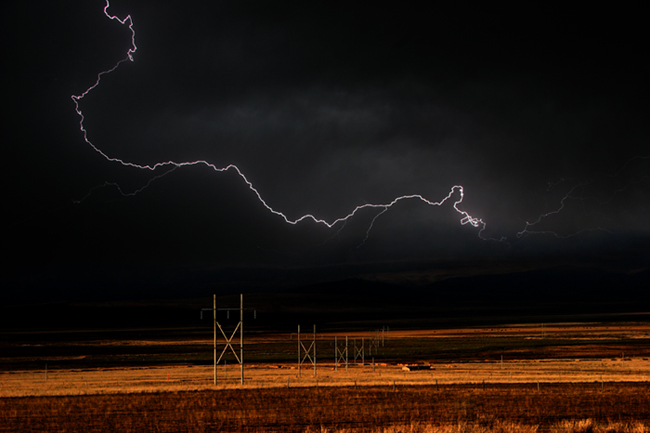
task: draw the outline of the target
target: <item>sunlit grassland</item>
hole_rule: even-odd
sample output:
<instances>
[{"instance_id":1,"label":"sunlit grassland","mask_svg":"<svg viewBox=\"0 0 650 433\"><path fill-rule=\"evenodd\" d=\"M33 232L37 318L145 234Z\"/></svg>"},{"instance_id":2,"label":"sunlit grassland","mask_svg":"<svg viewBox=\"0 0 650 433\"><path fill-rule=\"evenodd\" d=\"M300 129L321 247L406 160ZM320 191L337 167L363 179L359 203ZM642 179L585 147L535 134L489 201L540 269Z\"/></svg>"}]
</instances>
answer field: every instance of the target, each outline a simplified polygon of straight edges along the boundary
<instances>
[{"instance_id":1,"label":"sunlit grassland","mask_svg":"<svg viewBox=\"0 0 650 433\"><path fill-rule=\"evenodd\" d=\"M375 340L371 349L368 341L377 335L361 332L317 334L316 347L317 370L314 376L313 365L307 362L298 370L297 334L251 334L244 341L245 358L244 385L241 385L240 369L228 351L217 370L218 388L246 388L336 386L391 386L395 385L525 383L586 382L602 387L611 382L650 382L650 326L642 324L612 325L588 324L566 324L543 327L519 326L491 328L391 331L382 340ZM141 333L135 331L132 338L82 340L74 338L56 343L36 342L5 347L0 362L0 396L79 395L89 394L197 390L213 389L212 340L208 332L202 340L193 333L186 337L143 339ZM348 336L348 366L342 359L336 367L334 355L334 336L341 350ZM404 371L402 366L411 363L429 364L430 370ZM314 334L305 334L300 337L308 346ZM359 352L362 342L365 346L362 358Z\"/></svg>"},{"instance_id":2,"label":"sunlit grassland","mask_svg":"<svg viewBox=\"0 0 650 433\"><path fill-rule=\"evenodd\" d=\"M547 384L539 390L532 385L464 385L380 387L320 387L316 388L224 389L215 391L113 394L89 396L39 397L0 399L0 431L118 431L122 432L169 431L195 432L210 431L262 432L266 431L397 432L425 432L588 431L647 432L650 415L650 390L647 384L637 383L608 384L606 388L565 383L561 384Z\"/></svg>"},{"instance_id":3,"label":"sunlit grassland","mask_svg":"<svg viewBox=\"0 0 650 433\"><path fill-rule=\"evenodd\" d=\"M273 365L251 364L246 366L244 372L244 385L240 384L241 374L239 365L218 366L216 389L244 388L248 389L282 387L380 386L389 388L407 385L490 384L530 384L535 387L553 383L583 382L594 388L603 388L614 382L629 382L650 383L650 361L641 359L616 360L599 359L595 360L538 360L452 363L432 365L433 370L415 371L404 371L400 365L371 365L349 364L347 370L345 364L339 364L337 369L332 361L318 363L315 377L312 366L305 366L300 370L294 365ZM80 395L145 392L176 391L194 391L215 389L212 366L170 365L162 367L132 367L104 369L32 371L17 371L0 373L0 396L8 397L27 396Z\"/></svg>"},{"instance_id":4,"label":"sunlit grassland","mask_svg":"<svg viewBox=\"0 0 650 433\"><path fill-rule=\"evenodd\" d=\"M647 432L650 415L650 325L638 324L575 324L427 330L392 330L379 339L377 332L325 332L316 334L317 368L307 362L299 370L297 334L248 332L244 344L245 360L244 385L231 353L218 367L217 386L213 384L212 334L208 331L150 333L140 330L118 334L72 334L50 341L35 334L4 337L0 365L0 431L174 431L197 432L207 431L420 432L499 432L532 431L573 432ZM340 349L348 336L348 365L334 363L334 336ZM430 369L406 372L404 365L418 363ZM364 341L364 361L352 348L359 347ZM300 337L308 346L314 334L306 333Z\"/></svg>"}]
</instances>

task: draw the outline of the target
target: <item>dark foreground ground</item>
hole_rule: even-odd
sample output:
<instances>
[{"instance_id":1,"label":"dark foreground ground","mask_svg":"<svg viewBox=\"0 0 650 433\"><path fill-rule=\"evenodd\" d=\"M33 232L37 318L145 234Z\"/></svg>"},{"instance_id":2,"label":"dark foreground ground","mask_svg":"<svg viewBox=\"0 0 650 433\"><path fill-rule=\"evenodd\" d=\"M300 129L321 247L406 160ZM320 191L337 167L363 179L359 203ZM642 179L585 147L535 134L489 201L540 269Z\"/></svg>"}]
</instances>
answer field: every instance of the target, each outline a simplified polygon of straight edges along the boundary
<instances>
[{"instance_id":1,"label":"dark foreground ground","mask_svg":"<svg viewBox=\"0 0 650 433\"><path fill-rule=\"evenodd\" d=\"M230 431L251 432L282 431L286 432L327 431L373 432L396 426L410 426L410 431L435 431L434 426L482 426L487 428L510 423L518 426L516 431L537 427L539 431L547 431L565 420L587 420L621 427L632 422L645 421L646 430L650 419L650 387L647 383L543 384L510 385L472 385L401 387L335 388L290 388L139 394L102 395L79 397L0 398L0 432L48 431L53 432L149 432L183 432Z\"/></svg>"}]
</instances>

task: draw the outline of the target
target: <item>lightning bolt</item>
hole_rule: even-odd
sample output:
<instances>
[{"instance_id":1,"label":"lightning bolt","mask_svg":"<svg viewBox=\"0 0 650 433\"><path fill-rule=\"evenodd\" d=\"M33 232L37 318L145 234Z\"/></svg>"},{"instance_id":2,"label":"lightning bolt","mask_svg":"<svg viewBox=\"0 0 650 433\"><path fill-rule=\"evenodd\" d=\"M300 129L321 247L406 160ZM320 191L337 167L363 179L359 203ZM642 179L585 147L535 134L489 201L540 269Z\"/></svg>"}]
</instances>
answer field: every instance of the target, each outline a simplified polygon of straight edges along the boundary
<instances>
[{"instance_id":1,"label":"lightning bolt","mask_svg":"<svg viewBox=\"0 0 650 433\"><path fill-rule=\"evenodd\" d=\"M518 239L531 235L547 234L559 238L569 238L586 232L601 231L611 233L608 229L599 226L587 227L565 235L561 235L552 230L536 230L536 226L546 219L562 212L569 201L575 201L582 202L586 216L593 212L589 212L588 203L598 206L609 204L620 194L635 186L642 187L650 180L650 176L643 175L634 180L630 180L618 188L613 188L614 180L623 174L632 164L650 160L649 156L636 155L630 158L616 171L612 173L600 173L596 178L586 181L575 179L561 179L556 182L549 182L547 192L565 182L575 183L562 198L555 209L541 214L534 220L526 222L524 228L515 234ZM612 192L604 199L597 198L596 194L589 196L587 192L588 187L596 188L601 195L609 190ZM598 181L605 182L605 187L598 187Z\"/></svg>"},{"instance_id":2,"label":"lightning bolt","mask_svg":"<svg viewBox=\"0 0 650 433\"><path fill-rule=\"evenodd\" d=\"M582 198L574 195L575 191L583 188L586 185L582 183L576 183L560 201L559 206L554 210L541 214L537 219L532 222L526 222L523 230L517 232L516 237L521 238L526 235L535 234L549 234L559 238L568 238L590 231L608 231L600 227L582 229L574 233L567 235L559 235L557 232L549 230L535 230L532 228L550 216L559 214L565 207L566 202L571 199L575 199L579 200ZM549 189L563 182L563 180L553 184L549 184Z\"/></svg>"},{"instance_id":3,"label":"lightning bolt","mask_svg":"<svg viewBox=\"0 0 650 433\"><path fill-rule=\"evenodd\" d=\"M122 19L109 13L109 0L107 0L103 11L106 17L128 27L131 33L131 44L125 56L109 69L99 72L94 83L81 94L71 96L76 112L79 117L79 128L82 133L84 141L96 152L108 161L120 164L124 166L152 172L161 169L167 169L164 173L154 176L142 187L132 192L125 192L115 183L107 182L93 189L83 198L74 202L80 203L90 196L96 189L106 187L115 187L122 196L134 196L149 186L156 180L182 167L205 166L217 172L234 171L255 195L260 203L272 214L282 218L286 223L294 225L307 220L332 228L340 223L340 227L334 236L338 236L347 221L364 209L374 209L378 211L370 222L363 240L360 246L366 242L377 220L391 208L403 200L418 200L429 206L441 207L447 202L453 202L452 208L460 215L460 225L469 225L478 229L478 236L481 240L503 242L509 240L504 236L500 238L485 237L486 223L480 218L471 215L461 208L465 192L463 185L453 185L447 195L438 201L430 200L419 194L403 195L385 203L367 203L357 206L348 214L330 221L318 217L312 214L306 214L292 220L282 212L275 209L265 201L260 192L236 165L218 166L205 160L178 162L170 160L151 164L139 164L108 155L90 141L88 132L84 125L85 118L80 106L82 99L99 86L103 77L119 68L122 63L133 60L137 50L135 30L131 14ZM600 227L585 228L568 235L562 235L550 230L537 230L536 226L545 220L562 212L569 200L585 200L583 191L588 183L578 181L563 197L556 208L540 215L535 219L525 222L523 229L516 233L516 238L520 239L529 235L548 234L560 238L571 237L587 231L608 231ZM606 176L612 178L619 176L633 161L650 159L650 156L635 156L629 160L616 172ZM616 190L606 201L596 201L601 204L610 201L619 193L634 183L634 181L621 189ZM562 179L558 182L548 184L547 192L566 180ZM646 176L635 183L644 182L648 177Z\"/></svg>"},{"instance_id":4,"label":"lightning bolt","mask_svg":"<svg viewBox=\"0 0 650 433\"><path fill-rule=\"evenodd\" d=\"M112 187L116 188L119 194L125 197L135 196L147 188L155 181L167 175L176 170L175 166L163 173L153 177L143 186L131 192L124 192L119 184L112 182L106 182L91 189L85 196L80 199L72 201L76 204L79 204L89 198L95 190L96 190L108 187Z\"/></svg>"},{"instance_id":5,"label":"lightning bolt","mask_svg":"<svg viewBox=\"0 0 650 433\"><path fill-rule=\"evenodd\" d=\"M220 167L210 162L203 160L180 162L170 161L158 162L154 164L139 164L108 155L90 141L88 132L84 125L85 118L79 104L83 98L100 85L102 77L114 71L123 63L127 61L133 61L137 48L135 41L136 34L134 28L132 17L128 14L123 20L109 13L110 2L107 0L104 9L104 13L109 19L118 21L121 25L127 25L131 33L131 45L125 57L117 62L113 67L99 73L94 83L79 95L72 95L71 98L75 106L75 110L79 117L79 127L83 135L84 141L95 151L108 161L119 163L123 166L152 171L166 167L171 168L163 174L152 178L145 186L130 193L124 193L117 184L108 182L93 189L110 186L116 187L120 193L125 196L134 195L146 188L155 180L170 173L178 168L203 165L212 169L216 172L234 171L241 178L263 206L271 213L283 219L286 223L295 225L303 221L310 220L315 223L324 225L331 228L339 223L343 223L353 217L360 211L367 208L379 209L380 211L372 220L366 234L365 242L377 218L402 200L417 199L430 206L441 206L457 194L459 198L453 203L453 208L461 215L460 224L464 226L468 224L476 228L480 228L479 237L487 225L479 218L474 217L459 207L464 198L464 188L460 185L453 185L446 197L439 201L432 201L419 194L405 195L396 198L390 202L378 204L367 203L356 207L348 214L329 222L310 214L306 214L294 219L290 219L283 213L270 206L263 198L259 191L237 166L233 164ZM91 194L93 190L76 203L81 202Z\"/></svg>"}]
</instances>

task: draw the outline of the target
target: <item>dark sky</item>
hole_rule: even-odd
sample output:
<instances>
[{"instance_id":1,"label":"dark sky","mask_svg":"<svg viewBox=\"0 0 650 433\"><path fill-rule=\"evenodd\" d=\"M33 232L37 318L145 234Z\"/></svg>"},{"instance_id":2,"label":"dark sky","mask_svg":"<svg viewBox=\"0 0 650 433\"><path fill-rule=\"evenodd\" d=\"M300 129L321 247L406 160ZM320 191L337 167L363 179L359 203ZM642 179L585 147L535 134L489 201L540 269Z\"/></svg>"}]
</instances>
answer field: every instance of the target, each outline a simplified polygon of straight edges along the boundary
<instances>
[{"instance_id":1,"label":"dark sky","mask_svg":"<svg viewBox=\"0 0 650 433\"><path fill-rule=\"evenodd\" d=\"M465 188L459 209L487 223L485 230L460 224L462 217L452 206L460 198L458 190L439 208L415 199L401 201L373 221L382 209L365 209L332 229L306 220L294 226L268 211L233 169L222 174L204 165L141 170L109 161L85 143L71 95L80 95L95 82L97 75L123 59L131 45L129 28L103 15L104 1L55 2L40 1L11 6L3 13L5 88L5 177L6 260L3 280L8 292L36 287L102 288L194 284L202 278L257 278L223 269L278 269L416 262L460 258L572 257L631 258L647 268L649 239L650 181L647 32L640 5L616 8L529 6L518 10L485 3L478 9L447 3L398 2L391 6L372 2L159 1L113 1L108 13L133 18L137 51L80 101L89 140L108 156L138 165L203 160L221 168L235 163L270 207L293 220L307 213L331 221L348 214L360 205L389 203L401 195L418 194L434 202L444 199L456 184Z\"/></svg>"}]
</instances>

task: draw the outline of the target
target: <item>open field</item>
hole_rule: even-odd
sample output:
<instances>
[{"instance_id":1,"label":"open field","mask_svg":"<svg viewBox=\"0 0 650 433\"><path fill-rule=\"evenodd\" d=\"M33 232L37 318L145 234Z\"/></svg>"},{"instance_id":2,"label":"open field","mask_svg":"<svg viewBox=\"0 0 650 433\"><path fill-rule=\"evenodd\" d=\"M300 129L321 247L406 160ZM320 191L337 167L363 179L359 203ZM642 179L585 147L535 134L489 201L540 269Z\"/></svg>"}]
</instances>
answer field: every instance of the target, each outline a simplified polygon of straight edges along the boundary
<instances>
[{"instance_id":1,"label":"open field","mask_svg":"<svg viewBox=\"0 0 650 433\"><path fill-rule=\"evenodd\" d=\"M312 367L304 367L300 372L295 365L274 364L270 365L257 364L247 365L244 372L244 386L240 382L240 369L238 365L219 366L216 389L262 388L287 387L375 386L390 388L409 385L492 384L529 384L541 388L552 383L588 383L589 387L601 389L615 382L636 382L650 385L650 360L642 358L625 359L567 360L555 360L551 359L453 363L432 365L430 370L405 371L403 366L384 363L362 365L358 364L349 365L347 371L344 364L340 364L337 370L333 362L318 363L315 377ZM41 371L16 371L0 373L0 397L83 395L114 393L195 391L215 389L212 366L169 365L158 367L132 367L97 369L68 369Z\"/></svg>"},{"instance_id":2,"label":"open field","mask_svg":"<svg viewBox=\"0 0 650 433\"><path fill-rule=\"evenodd\" d=\"M633 432L640 433L648 431L650 415L650 394L648 385L641 383L608 383L604 389L578 384L545 384L539 391L532 385L491 385L399 386L394 390L387 387L366 387L272 388L252 390L222 389L218 391L143 393L84 396L7 398L0 399L0 430L9 432L40 431L198 432L215 431L265 432L272 431L297 432L459 432Z\"/></svg>"},{"instance_id":3,"label":"open field","mask_svg":"<svg viewBox=\"0 0 650 433\"><path fill-rule=\"evenodd\" d=\"M213 385L213 338L211 328L191 328L67 331L7 331L0 334L0 431L199 431L423 432L512 432L516 431L565 432L648 432L650 416L650 324L640 323L560 323L544 325L518 325L425 330L341 331L318 332L316 337L317 371L308 362L298 369L298 345L296 333L248 331L244 342L244 385L231 353L218 368L218 385ZM349 362L334 363L334 341L342 351L347 336ZM302 333L301 341L309 348L314 333ZM408 365L426 366L422 369L405 370Z\"/></svg>"},{"instance_id":4,"label":"open field","mask_svg":"<svg viewBox=\"0 0 650 433\"><path fill-rule=\"evenodd\" d=\"M244 339L244 385L240 385L241 373L231 353L227 353L217 371L218 388L246 388L336 386L373 386L472 384L537 384L571 382L597 383L598 387L610 382L631 382L650 383L650 324L559 324L540 326L518 326L385 332L383 343L379 332L336 333L339 350L343 350L346 335L348 339L348 367L342 358L337 367L334 362L334 333L318 333L316 339L317 370L314 377L313 365L307 362L298 370L297 334L252 334ZM200 339L197 331L190 329L181 334L178 330L164 332L140 330L102 333L72 333L66 337L38 334L5 336L0 359L0 397L97 394L134 392L193 391L213 389L212 334L202 329L204 339ZM404 371L406 364L428 365L426 370ZM302 334L303 345L308 346L314 334Z\"/></svg>"}]
</instances>

